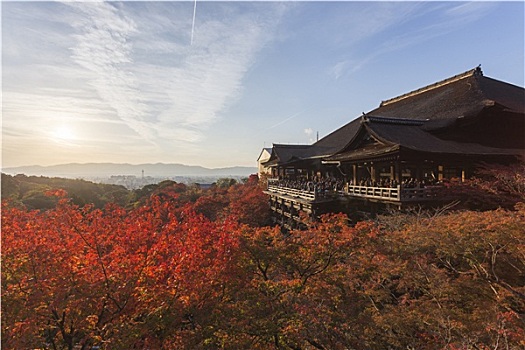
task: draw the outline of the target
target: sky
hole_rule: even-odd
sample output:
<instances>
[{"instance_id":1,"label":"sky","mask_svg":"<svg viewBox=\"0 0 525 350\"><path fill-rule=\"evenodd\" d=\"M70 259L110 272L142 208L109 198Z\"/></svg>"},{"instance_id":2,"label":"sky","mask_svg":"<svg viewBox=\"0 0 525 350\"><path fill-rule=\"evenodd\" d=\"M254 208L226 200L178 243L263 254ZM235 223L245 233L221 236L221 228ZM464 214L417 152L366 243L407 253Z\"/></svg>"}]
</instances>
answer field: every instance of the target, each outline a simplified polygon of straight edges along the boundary
<instances>
[{"instance_id":1,"label":"sky","mask_svg":"<svg viewBox=\"0 0 525 350\"><path fill-rule=\"evenodd\" d=\"M379 105L383 101L482 65L483 75L524 87L524 2L455 2L404 2L396 1L380 2L240 1L80 2L1 2L2 36L2 167L101 162L126 163L179 163L209 167L254 166L263 147L271 147L273 143L310 144Z\"/></svg>"}]
</instances>

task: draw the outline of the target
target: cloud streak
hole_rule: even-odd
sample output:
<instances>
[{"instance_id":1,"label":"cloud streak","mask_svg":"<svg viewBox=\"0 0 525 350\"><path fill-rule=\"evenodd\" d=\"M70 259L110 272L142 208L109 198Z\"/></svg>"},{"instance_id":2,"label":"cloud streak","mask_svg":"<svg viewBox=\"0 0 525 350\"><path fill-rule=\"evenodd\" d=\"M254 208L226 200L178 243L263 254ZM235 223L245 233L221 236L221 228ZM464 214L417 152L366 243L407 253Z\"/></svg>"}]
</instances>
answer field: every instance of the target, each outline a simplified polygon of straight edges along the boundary
<instances>
[{"instance_id":1,"label":"cloud streak","mask_svg":"<svg viewBox=\"0 0 525 350\"><path fill-rule=\"evenodd\" d=\"M242 91L242 78L256 60L256 55L272 38L271 29L279 19L279 11L248 12L241 15L229 14L227 20L215 12L208 16L203 8L196 24L191 18L183 18L186 13L179 4L171 22L166 22L165 13L154 11L148 13L147 22L143 21L140 14L124 8L118 10L109 3L73 4L73 8L79 10L83 17L75 22L77 44L72 49L72 57L75 62L94 75L89 83L107 105L114 109L120 119L147 141L158 143L160 139L170 139L177 143L198 142L204 138L204 132L220 118L220 112L235 101ZM184 45L180 38L187 29L191 20L191 45ZM150 25L158 20L164 22L162 27ZM224 11L216 7L214 11Z\"/></svg>"},{"instance_id":2,"label":"cloud streak","mask_svg":"<svg viewBox=\"0 0 525 350\"><path fill-rule=\"evenodd\" d=\"M93 127L105 130L84 138L97 143L114 144L116 140L135 140L138 148L167 152L195 148L195 144L205 140L206 134L220 118L224 118L223 112L240 98L243 91L243 78L257 60L257 55L273 38L273 32L285 9L281 5L253 4L238 7L227 4L205 3L199 8L199 15L192 24L192 5L185 2L124 3L91 2L85 3L68 2L64 3L12 3L4 8L4 14L11 25L7 25L4 56L3 127L7 142L17 143L13 138L24 133L35 139L44 139L60 124L85 124L91 119ZM189 37L190 30L194 30L192 46Z\"/></svg>"},{"instance_id":3,"label":"cloud streak","mask_svg":"<svg viewBox=\"0 0 525 350\"><path fill-rule=\"evenodd\" d=\"M303 113L305 111L301 111L301 112L294 113L294 114L275 124L266 129L265 131L272 129L285 123L293 119Z\"/></svg>"},{"instance_id":4,"label":"cloud streak","mask_svg":"<svg viewBox=\"0 0 525 350\"><path fill-rule=\"evenodd\" d=\"M171 158L173 154L187 154L198 151L218 121L227 117L224 112L242 97L244 77L257 61L258 55L274 38L275 30L288 7L282 4L266 4L249 3L237 5L210 2L199 4L199 13L193 22L194 3L180 2L66 2L62 3L13 3L3 9L12 25L25 29L20 33L9 31L4 67L9 67L4 76L4 135L7 148L14 149L21 147L21 139L26 140L26 147L31 147L29 140L45 143L60 125L69 125L80 130L76 141L86 149L101 149L111 144L115 154L139 148L144 157L154 155L159 158Z\"/></svg>"},{"instance_id":5,"label":"cloud streak","mask_svg":"<svg viewBox=\"0 0 525 350\"><path fill-rule=\"evenodd\" d=\"M77 43L72 49L72 59L82 67L93 73L93 78L89 84L94 87L100 97L104 102L115 110L118 117L122 120L132 129L147 140L153 140L155 136L152 129L144 119L147 112L146 104L141 101L141 94L138 89L134 75L129 70L133 63L132 56L132 45L130 41L131 36L138 31L134 21L119 13L115 7L108 3L68 3L83 14L72 25L79 32L73 36L77 39Z\"/></svg>"},{"instance_id":6,"label":"cloud streak","mask_svg":"<svg viewBox=\"0 0 525 350\"><path fill-rule=\"evenodd\" d=\"M498 3L490 2L469 2L451 7L432 3L431 7L420 4L415 4L400 11L392 11L389 15L380 11L371 18L368 30L362 32L364 38L372 35L403 24L408 21L416 22L424 16L432 16L434 21L427 21L416 30L406 31L402 34L392 35L386 40L376 44L373 51L358 58L346 58L335 63L329 70L329 74L336 80L347 74L351 74L361 69L377 58L393 52L402 50L448 34L482 18L494 10ZM391 6L387 3L385 9Z\"/></svg>"}]
</instances>

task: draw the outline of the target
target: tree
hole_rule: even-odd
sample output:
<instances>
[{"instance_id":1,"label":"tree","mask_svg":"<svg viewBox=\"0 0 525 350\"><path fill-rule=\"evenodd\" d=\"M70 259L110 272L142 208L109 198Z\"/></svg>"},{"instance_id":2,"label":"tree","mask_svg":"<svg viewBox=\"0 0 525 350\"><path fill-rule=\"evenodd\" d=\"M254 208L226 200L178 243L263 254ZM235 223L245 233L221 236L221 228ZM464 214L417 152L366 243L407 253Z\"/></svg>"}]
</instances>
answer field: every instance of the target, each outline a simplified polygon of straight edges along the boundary
<instances>
[{"instance_id":1,"label":"tree","mask_svg":"<svg viewBox=\"0 0 525 350\"><path fill-rule=\"evenodd\" d=\"M78 207L65 197L60 200L56 208L46 211L28 211L9 206L5 201L2 213L2 278L3 325L2 347L7 348L31 348L35 347L59 349L86 348L96 345L109 349L127 349L135 347L165 347L203 343L212 309L224 293L223 285L227 271L234 266L236 223L226 221L212 222L194 212L190 204L180 208L174 201L162 200L158 196L152 198L143 206L127 211L115 205L108 205L102 210L90 206ZM63 190L49 194L65 196Z\"/></svg>"},{"instance_id":2,"label":"tree","mask_svg":"<svg viewBox=\"0 0 525 350\"><path fill-rule=\"evenodd\" d=\"M262 226L266 201L258 186L250 181L227 188L199 191L168 182L156 188L134 207L126 209L112 203L101 208L74 205L64 190L51 190L46 194L57 204L49 210L31 210L2 201L2 347L8 349L32 348L55 349L90 348L95 345L105 349L179 348L184 349L227 348L274 349L470 349L519 349L525 347L525 204L519 204L512 210L400 213L379 218L377 222L359 222L351 227L345 215L326 215L303 230L293 230L285 234L277 227Z\"/></svg>"},{"instance_id":3,"label":"tree","mask_svg":"<svg viewBox=\"0 0 525 350\"><path fill-rule=\"evenodd\" d=\"M525 201L525 162L521 162L508 166L493 164L481 166L474 178L467 180L464 184L458 181L454 181L447 183L448 191L461 200L462 208L479 211L486 210L493 210L501 207L507 209L512 210L516 203Z\"/></svg>"},{"instance_id":4,"label":"tree","mask_svg":"<svg viewBox=\"0 0 525 350\"><path fill-rule=\"evenodd\" d=\"M2 300L5 310L2 314L4 324L2 341L5 348L36 347L71 349L79 345L83 348L88 348L93 344L108 342L116 330L115 325L119 324L133 306L133 290L142 272L150 246L142 233L149 233L143 227L151 222L127 217L125 211L115 206L109 206L103 211L88 206L81 208L72 204L66 199L62 199L54 210L43 212L27 212L3 206L2 215L2 231L3 291Z\"/></svg>"},{"instance_id":5,"label":"tree","mask_svg":"<svg viewBox=\"0 0 525 350\"><path fill-rule=\"evenodd\" d=\"M259 227L267 225L270 221L270 209L267 196L263 193L256 180L253 177L243 185L238 184L230 187L228 190L229 205L227 210L228 214L233 216L239 222L253 226L257 226Z\"/></svg>"},{"instance_id":6,"label":"tree","mask_svg":"<svg viewBox=\"0 0 525 350\"><path fill-rule=\"evenodd\" d=\"M523 230L525 216L523 205L519 204L515 211L496 210L482 213L469 211L426 217L411 216L402 227L389 235L390 257L383 266L382 272L383 288L393 297L382 299L375 316L383 336L379 339L385 340L377 346L401 348L409 347L425 349L444 348L505 348L516 349L524 346L525 276L525 234Z\"/></svg>"},{"instance_id":7,"label":"tree","mask_svg":"<svg viewBox=\"0 0 525 350\"><path fill-rule=\"evenodd\" d=\"M218 188L222 188L225 189L237 184L237 180L236 180L232 178L220 178L216 181L216 185Z\"/></svg>"}]
</instances>

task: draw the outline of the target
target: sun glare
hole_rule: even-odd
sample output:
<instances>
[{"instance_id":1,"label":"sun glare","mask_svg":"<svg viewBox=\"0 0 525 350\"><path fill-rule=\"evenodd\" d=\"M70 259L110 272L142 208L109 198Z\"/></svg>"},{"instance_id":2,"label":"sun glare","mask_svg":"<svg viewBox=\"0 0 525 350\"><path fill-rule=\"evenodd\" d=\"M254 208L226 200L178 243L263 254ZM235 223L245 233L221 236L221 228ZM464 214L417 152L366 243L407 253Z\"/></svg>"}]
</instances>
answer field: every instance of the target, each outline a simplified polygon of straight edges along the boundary
<instances>
[{"instance_id":1,"label":"sun glare","mask_svg":"<svg viewBox=\"0 0 525 350\"><path fill-rule=\"evenodd\" d=\"M75 139L75 135L73 131L70 127L63 125L55 129L53 133L53 137L57 140L70 141L74 139Z\"/></svg>"}]
</instances>

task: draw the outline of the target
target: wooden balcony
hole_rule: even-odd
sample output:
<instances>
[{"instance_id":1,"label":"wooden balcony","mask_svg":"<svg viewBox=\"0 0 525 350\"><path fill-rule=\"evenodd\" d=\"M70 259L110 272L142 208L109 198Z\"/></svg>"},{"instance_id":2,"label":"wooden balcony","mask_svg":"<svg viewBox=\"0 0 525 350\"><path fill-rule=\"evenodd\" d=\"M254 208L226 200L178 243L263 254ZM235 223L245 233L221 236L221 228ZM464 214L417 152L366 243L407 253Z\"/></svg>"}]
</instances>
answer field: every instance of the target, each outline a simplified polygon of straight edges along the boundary
<instances>
[{"instance_id":1,"label":"wooden balcony","mask_svg":"<svg viewBox=\"0 0 525 350\"><path fill-rule=\"evenodd\" d=\"M311 191L285 187L273 184L269 184L266 193L276 195L301 202L309 203L334 201L339 197L344 195L343 191L336 192L334 191L317 191L315 190Z\"/></svg>"},{"instance_id":2,"label":"wooden balcony","mask_svg":"<svg viewBox=\"0 0 525 350\"><path fill-rule=\"evenodd\" d=\"M267 190L268 194L278 195L287 198L310 203L332 201L345 196L359 198L367 199L384 202L396 202L400 203L407 202L418 202L431 201L443 199L443 186L431 186L410 188L406 188L401 186L391 187L382 187L362 186L346 185L344 190L340 191L322 191L316 190L310 191L286 187L273 183L269 182Z\"/></svg>"},{"instance_id":3,"label":"wooden balcony","mask_svg":"<svg viewBox=\"0 0 525 350\"><path fill-rule=\"evenodd\" d=\"M435 200L441 198L443 193L443 186L432 186L408 188L403 187L399 185L395 187L378 187L358 186L348 185L345 190L345 194L349 196L381 200L384 201L409 202L415 202Z\"/></svg>"}]
</instances>

